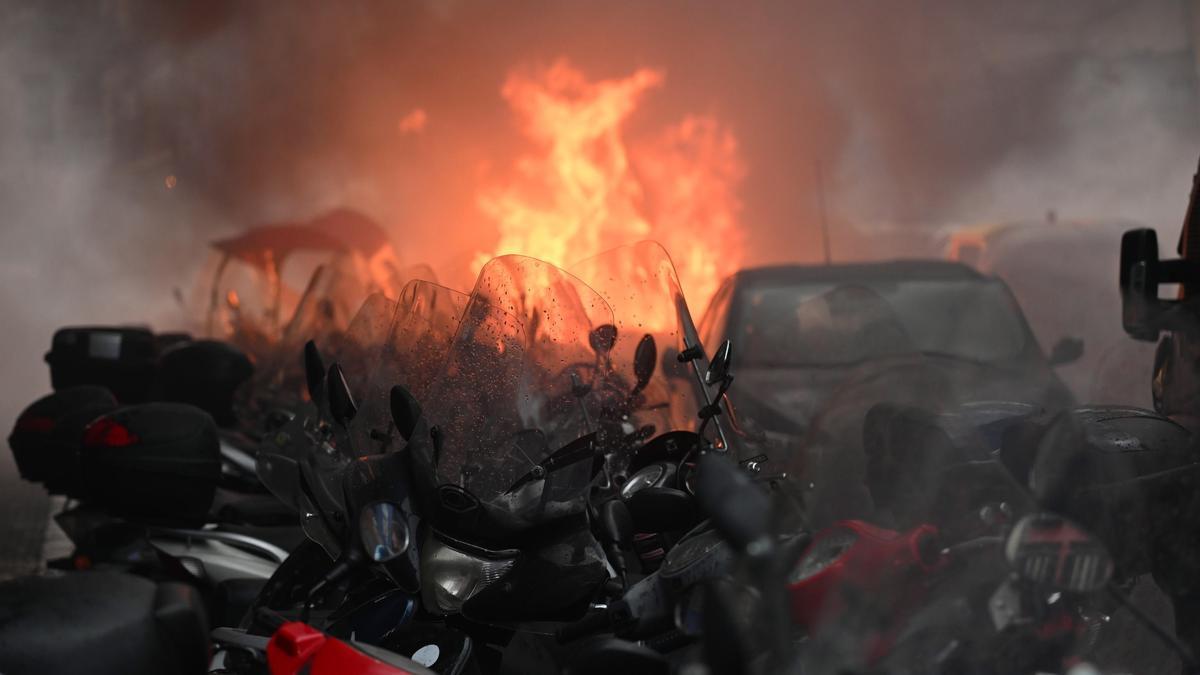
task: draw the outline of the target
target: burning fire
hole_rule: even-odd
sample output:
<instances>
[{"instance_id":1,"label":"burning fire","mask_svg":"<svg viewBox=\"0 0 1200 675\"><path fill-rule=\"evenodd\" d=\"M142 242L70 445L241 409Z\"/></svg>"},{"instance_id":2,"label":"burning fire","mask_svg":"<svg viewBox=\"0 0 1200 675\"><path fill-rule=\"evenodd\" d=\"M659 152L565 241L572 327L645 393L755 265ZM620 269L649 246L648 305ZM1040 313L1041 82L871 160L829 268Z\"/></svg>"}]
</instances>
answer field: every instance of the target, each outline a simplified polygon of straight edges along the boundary
<instances>
[{"instance_id":1,"label":"burning fire","mask_svg":"<svg viewBox=\"0 0 1200 675\"><path fill-rule=\"evenodd\" d=\"M646 239L656 239L671 252L690 304L697 311L703 308L723 277L733 272L741 262L742 242L737 216L741 206L735 192L745 173L734 135L712 117L691 115L646 142L631 146L622 135L622 126L646 93L662 85L666 74L660 70L641 68L625 78L591 81L564 59L547 68L516 71L507 78L501 93L522 122L522 131L536 143L541 153L518 159L512 180L485 188L477 199L482 212L497 223L500 238L495 250L476 255L474 270L494 256L518 252L562 266L615 247Z\"/></svg>"}]
</instances>

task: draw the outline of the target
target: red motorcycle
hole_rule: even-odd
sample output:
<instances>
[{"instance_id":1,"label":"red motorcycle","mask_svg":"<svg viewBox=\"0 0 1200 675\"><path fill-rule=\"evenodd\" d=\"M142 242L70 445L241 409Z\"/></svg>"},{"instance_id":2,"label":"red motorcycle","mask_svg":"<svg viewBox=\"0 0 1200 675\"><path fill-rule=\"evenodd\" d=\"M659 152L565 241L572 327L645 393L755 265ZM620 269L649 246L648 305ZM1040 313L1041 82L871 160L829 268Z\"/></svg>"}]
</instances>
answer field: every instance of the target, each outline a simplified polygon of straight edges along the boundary
<instances>
[{"instance_id":1,"label":"red motorcycle","mask_svg":"<svg viewBox=\"0 0 1200 675\"><path fill-rule=\"evenodd\" d=\"M421 649L410 658L367 644L337 639L300 622L290 622L279 628L266 646L266 657L271 675L431 675L435 673L418 661L433 663L438 657L436 645Z\"/></svg>"}]
</instances>

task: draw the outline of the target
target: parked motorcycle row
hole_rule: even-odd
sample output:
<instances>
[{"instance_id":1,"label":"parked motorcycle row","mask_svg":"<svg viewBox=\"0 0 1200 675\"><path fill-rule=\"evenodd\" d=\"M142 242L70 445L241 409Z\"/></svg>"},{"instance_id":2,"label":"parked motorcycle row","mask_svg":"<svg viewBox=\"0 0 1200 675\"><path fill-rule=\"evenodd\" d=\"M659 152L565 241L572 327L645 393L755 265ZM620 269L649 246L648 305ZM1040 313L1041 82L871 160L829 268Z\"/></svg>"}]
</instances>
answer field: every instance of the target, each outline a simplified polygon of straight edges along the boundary
<instances>
[{"instance_id":1,"label":"parked motorcycle row","mask_svg":"<svg viewBox=\"0 0 1200 675\"><path fill-rule=\"evenodd\" d=\"M667 251L644 241L564 267L514 254L487 262L469 293L412 278L397 294L371 293L344 327L313 330L305 308L319 307L322 284L311 283L273 357L250 360L235 344L128 328L78 327L60 330L47 357L56 391L26 408L8 438L22 476L69 500L55 519L75 546L71 556L49 562L50 574L0 583L0 672L320 674L657 673L1123 673L1139 664L1105 662L1117 614L1189 672L1200 672L1198 463L1190 430L1158 412L1112 407L1058 407L1031 400L972 400L937 406L909 398L874 401L854 423L854 447L832 445L817 413L796 442L771 431L738 407L738 343L703 344ZM1160 261L1153 231L1132 231L1121 244L1126 329L1145 340L1166 332L1182 343L1192 328L1182 303L1159 299L1158 285L1197 279L1190 261ZM1153 618L1129 599L1134 583L1150 577L1173 603L1174 622Z\"/></svg>"}]
</instances>

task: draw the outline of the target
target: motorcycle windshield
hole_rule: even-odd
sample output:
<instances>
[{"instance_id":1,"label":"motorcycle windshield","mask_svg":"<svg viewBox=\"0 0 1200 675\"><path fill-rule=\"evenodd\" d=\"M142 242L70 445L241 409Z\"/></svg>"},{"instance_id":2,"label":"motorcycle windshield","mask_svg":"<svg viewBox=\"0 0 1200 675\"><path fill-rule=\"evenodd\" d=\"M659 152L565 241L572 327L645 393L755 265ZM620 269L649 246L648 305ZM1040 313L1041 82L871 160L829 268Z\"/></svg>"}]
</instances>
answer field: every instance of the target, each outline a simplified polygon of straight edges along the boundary
<instances>
[{"instance_id":1,"label":"motorcycle windshield","mask_svg":"<svg viewBox=\"0 0 1200 675\"><path fill-rule=\"evenodd\" d=\"M606 410L620 413L629 426L628 432L647 426L653 427L653 435L675 430L694 430L699 424L698 414L704 399L691 365L679 361L677 356L683 349L701 343L682 291L674 265L667 252L658 242L644 241L613 249L569 266L569 271L600 294L613 310L616 329L616 341L603 363L612 375L607 380L612 389L602 393ZM639 391L636 385L635 356L639 345L648 334L654 340L656 357L649 379ZM706 367L706 359L695 362L701 373Z\"/></svg>"},{"instance_id":2,"label":"motorcycle windshield","mask_svg":"<svg viewBox=\"0 0 1200 675\"><path fill-rule=\"evenodd\" d=\"M363 315L366 305L348 330L346 349L362 355L364 360L351 362L345 371L358 403L358 413L351 427L351 440L359 457L399 448L399 440L394 438L390 410L390 391L394 385L403 385L420 401L425 400L433 381L444 364L467 303L468 295L425 280L414 280L405 285L398 302L391 302L380 296L369 314Z\"/></svg>"},{"instance_id":3,"label":"motorcycle windshield","mask_svg":"<svg viewBox=\"0 0 1200 675\"><path fill-rule=\"evenodd\" d=\"M362 301L344 271L337 266L323 265L315 270L290 320L284 328L277 343L272 346L256 371L253 389L259 399L276 404L287 404L307 398L303 362L300 357L305 341L312 339L326 355L331 355L332 343L338 340L349 324L353 312Z\"/></svg>"},{"instance_id":4,"label":"motorcycle windshield","mask_svg":"<svg viewBox=\"0 0 1200 675\"><path fill-rule=\"evenodd\" d=\"M441 429L441 448L430 464L438 484L458 486L473 495L494 519L516 529L582 510L584 493L591 477L592 462L581 460L528 481L521 480L557 451L594 431L601 400L595 393L608 385L596 380L608 375L596 366L600 357L591 347L592 330L614 323L612 309L596 291L561 269L537 259L512 255L496 258L483 267L469 299L443 368L430 390L427 417Z\"/></svg>"}]
</instances>

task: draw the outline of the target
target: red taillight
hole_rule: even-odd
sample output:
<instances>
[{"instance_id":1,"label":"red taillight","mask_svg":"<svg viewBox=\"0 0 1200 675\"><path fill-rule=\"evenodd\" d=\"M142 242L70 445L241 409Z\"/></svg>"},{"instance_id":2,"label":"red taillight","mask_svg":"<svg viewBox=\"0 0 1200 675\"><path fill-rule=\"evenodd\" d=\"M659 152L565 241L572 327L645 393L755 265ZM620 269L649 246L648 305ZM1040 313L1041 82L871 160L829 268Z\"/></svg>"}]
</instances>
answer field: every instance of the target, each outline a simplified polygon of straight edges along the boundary
<instances>
[{"instance_id":1,"label":"red taillight","mask_svg":"<svg viewBox=\"0 0 1200 675\"><path fill-rule=\"evenodd\" d=\"M97 420L87 427L84 433L84 444L90 446L123 447L131 445L137 442L138 438L125 426L108 417L104 417Z\"/></svg>"},{"instance_id":2,"label":"red taillight","mask_svg":"<svg viewBox=\"0 0 1200 675\"><path fill-rule=\"evenodd\" d=\"M13 432L43 434L52 432L55 424L54 419L49 417L28 415L18 418Z\"/></svg>"},{"instance_id":3,"label":"red taillight","mask_svg":"<svg viewBox=\"0 0 1200 675\"><path fill-rule=\"evenodd\" d=\"M300 622L289 622L280 627L273 636L267 647L268 666L272 675L295 675L299 673L312 671L310 662L326 642L326 635Z\"/></svg>"}]
</instances>

